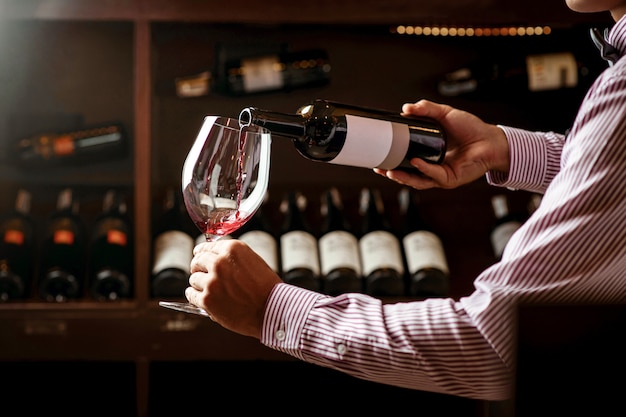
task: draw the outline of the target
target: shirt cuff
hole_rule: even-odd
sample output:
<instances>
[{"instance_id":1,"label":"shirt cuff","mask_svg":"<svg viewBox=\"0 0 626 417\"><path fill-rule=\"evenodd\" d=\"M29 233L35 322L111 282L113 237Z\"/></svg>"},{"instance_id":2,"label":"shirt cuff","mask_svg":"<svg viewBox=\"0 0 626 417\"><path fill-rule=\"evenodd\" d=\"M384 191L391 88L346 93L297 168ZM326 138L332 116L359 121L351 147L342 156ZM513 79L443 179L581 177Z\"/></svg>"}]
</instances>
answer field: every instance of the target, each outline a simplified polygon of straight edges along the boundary
<instances>
[{"instance_id":1,"label":"shirt cuff","mask_svg":"<svg viewBox=\"0 0 626 417\"><path fill-rule=\"evenodd\" d=\"M304 327L310 312L317 301L328 296L289 284L279 282L272 290L268 298L265 309L260 342L273 349L283 352L303 360L301 350L301 338Z\"/></svg>"},{"instance_id":2,"label":"shirt cuff","mask_svg":"<svg viewBox=\"0 0 626 417\"><path fill-rule=\"evenodd\" d=\"M532 132L520 129L503 126L498 126L504 131L509 145L510 165L509 172L507 173L492 171L487 172L486 176L487 182L491 185L510 188L511 189L522 189L530 191L542 191L545 189L546 177L546 160L548 157L548 150L545 141L544 134L539 132Z\"/></svg>"}]
</instances>

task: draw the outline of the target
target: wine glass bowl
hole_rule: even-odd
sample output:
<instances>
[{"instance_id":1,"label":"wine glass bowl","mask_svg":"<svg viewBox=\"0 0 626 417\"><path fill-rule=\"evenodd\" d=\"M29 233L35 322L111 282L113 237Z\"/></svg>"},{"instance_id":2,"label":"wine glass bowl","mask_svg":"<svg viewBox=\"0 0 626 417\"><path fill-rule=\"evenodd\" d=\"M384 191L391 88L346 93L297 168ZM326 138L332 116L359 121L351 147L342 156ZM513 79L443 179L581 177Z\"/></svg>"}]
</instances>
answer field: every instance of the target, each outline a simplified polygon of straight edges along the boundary
<instances>
[{"instance_id":1,"label":"wine glass bowl","mask_svg":"<svg viewBox=\"0 0 626 417\"><path fill-rule=\"evenodd\" d=\"M235 231L248 221L263 203L269 182L271 135L267 129L254 125L240 126L238 119L216 116L206 116L199 133L191 147L182 167L182 187L183 199L189 216L208 241L214 241ZM206 315L201 309L187 303L160 302L162 306L189 312Z\"/></svg>"}]
</instances>

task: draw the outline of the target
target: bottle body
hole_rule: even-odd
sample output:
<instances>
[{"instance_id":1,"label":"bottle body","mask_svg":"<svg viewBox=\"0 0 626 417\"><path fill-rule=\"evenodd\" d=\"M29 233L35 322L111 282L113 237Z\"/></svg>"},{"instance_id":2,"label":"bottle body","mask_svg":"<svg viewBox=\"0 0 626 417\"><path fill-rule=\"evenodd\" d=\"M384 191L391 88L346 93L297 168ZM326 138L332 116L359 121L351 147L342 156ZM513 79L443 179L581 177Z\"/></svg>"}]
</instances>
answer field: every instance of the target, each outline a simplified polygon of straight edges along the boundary
<instances>
[{"instance_id":1,"label":"bottle body","mask_svg":"<svg viewBox=\"0 0 626 417\"><path fill-rule=\"evenodd\" d=\"M212 71L203 71L195 74L175 78L176 93L180 98L205 96L212 92L228 96L241 96L292 90L327 85L330 80L331 65L327 52L320 49L308 49L297 51L285 51L266 53L245 54L245 56L229 57L218 59ZM219 50L216 55L221 55Z\"/></svg>"},{"instance_id":2,"label":"bottle body","mask_svg":"<svg viewBox=\"0 0 626 417\"><path fill-rule=\"evenodd\" d=\"M188 218L184 212L180 197L173 188L169 188L166 193L163 204L163 211L155 227L156 232L153 239L153 252L152 281L151 285L153 297L166 297L179 298L184 297L184 290L189 286L190 264L193 256L194 238L191 234Z\"/></svg>"},{"instance_id":3,"label":"bottle body","mask_svg":"<svg viewBox=\"0 0 626 417\"><path fill-rule=\"evenodd\" d=\"M502 194L492 195L491 202L495 218L495 222L490 234L490 238L494 255L498 261L501 257L508 242L512 236L522 225L522 221L510 211L506 195Z\"/></svg>"},{"instance_id":4,"label":"bottle body","mask_svg":"<svg viewBox=\"0 0 626 417\"><path fill-rule=\"evenodd\" d=\"M352 231L343 213L343 204L338 190L333 186L324 195L321 208L324 219L324 225L318 242L319 248L320 263L323 291L330 296L345 293L362 291L362 284L361 263L357 237Z\"/></svg>"},{"instance_id":5,"label":"bottle body","mask_svg":"<svg viewBox=\"0 0 626 417\"><path fill-rule=\"evenodd\" d=\"M281 205L281 211L285 214L279 242L280 248L282 272L282 278L284 282L312 290L321 290L318 244L317 239L308 226L304 218L304 212L306 205L306 198L301 194L293 191L288 193Z\"/></svg>"},{"instance_id":6,"label":"bottle body","mask_svg":"<svg viewBox=\"0 0 626 417\"><path fill-rule=\"evenodd\" d=\"M19 165L26 168L36 168L43 166L87 163L125 156L127 148L127 139L123 126L119 124L109 124L70 132L43 134L21 139L16 146L17 157Z\"/></svg>"},{"instance_id":7,"label":"bottle body","mask_svg":"<svg viewBox=\"0 0 626 417\"><path fill-rule=\"evenodd\" d=\"M122 195L113 190L109 190L104 197L103 212L94 225L89 248L89 277L90 283L89 288L91 296L95 299L101 301L113 301L130 297L132 288L133 264L132 228L126 212L126 204Z\"/></svg>"},{"instance_id":8,"label":"bottle body","mask_svg":"<svg viewBox=\"0 0 626 417\"><path fill-rule=\"evenodd\" d=\"M440 297L447 296L449 292L449 270L443 244L439 236L431 230L423 220L420 214L417 202L417 194L405 187L399 194L400 211L404 218L402 245L406 262L408 279L407 286L407 291L409 295L421 297Z\"/></svg>"},{"instance_id":9,"label":"bottle body","mask_svg":"<svg viewBox=\"0 0 626 417\"><path fill-rule=\"evenodd\" d=\"M300 108L296 114L287 114L269 111L251 107L243 109L240 115L240 124L244 125L253 124L265 127L274 135L291 138L298 152L306 158L316 161L366 168L397 169L415 170L410 164L410 160L417 157L432 163L441 163L445 155L446 140L443 128L433 120L424 118L406 117L387 111L371 109L324 100L316 100Z\"/></svg>"},{"instance_id":10,"label":"bottle body","mask_svg":"<svg viewBox=\"0 0 626 417\"><path fill-rule=\"evenodd\" d=\"M365 188L361 191L360 211L363 219L362 228L362 233L359 239L359 249L362 262L362 271L364 282L364 289L365 293L376 296L400 296L405 294L404 273L404 267L400 243L399 239L392 231L384 214L384 206L382 198L378 190Z\"/></svg>"},{"instance_id":11,"label":"bottle body","mask_svg":"<svg viewBox=\"0 0 626 417\"><path fill-rule=\"evenodd\" d=\"M576 87L590 74L590 69L578 61L573 53L565 51L560 52L537 54L531 54L495 63L484 62L456 70L445 75L438 85L439 93L444 96L453 96L484 93L489 94L504 90L509 91L541 92Z\"/></svg>"},{"instance_id":12,"label":"bottle body","mask_svg":"<svg viewBox=\"0 0 626 417\"><path fill-rule=\"evenodd\" d=\"M62 302L82 297L83 283L85 272L84 252L85 252L84 226L78 214L78 200L74 198L72 190L67 187L58 194L57 209L48 222L45 236L42 244L41 257L41 274L39 284L40 295L44 300L52 302Z\"/></svg>"},{"instance_id":13,"label":"bottle body","mask_svg":"<svg viewBox=\"0 0 626 417\"><path fill-rule=\"evenodd\" d=\"M15 211L4 218L0 223L0 302L26 298L29 294L32 282L34 251L34 225L30 215L31 193L21 188L16 195Z\"/></svg>"},{"instance_id":14,"label":"bottle body","mask_svg":"<svg viewBox=\"0 0 626 417\"><path fill-rule=\"evenodd\" d=\"M328 55L324 50L318 49L305 50L247 57L225 61L225 76L223 80L217 80L215 87L217 91L224 94L237 96L276 91L289 91L294 89L324 85L328 83L330 78L330 63Z\"/></svg>"}]
</instances>

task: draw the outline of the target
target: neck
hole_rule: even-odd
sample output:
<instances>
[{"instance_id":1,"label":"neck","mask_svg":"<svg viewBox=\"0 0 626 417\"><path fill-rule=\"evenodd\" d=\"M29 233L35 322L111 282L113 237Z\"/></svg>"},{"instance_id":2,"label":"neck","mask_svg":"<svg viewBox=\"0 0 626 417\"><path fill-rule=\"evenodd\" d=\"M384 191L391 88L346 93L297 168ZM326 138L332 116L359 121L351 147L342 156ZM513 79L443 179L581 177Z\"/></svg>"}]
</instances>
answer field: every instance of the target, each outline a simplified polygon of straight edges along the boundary
<instances>
[{"instance_id":1,"label":"neck","mask_svg":"<svg viewBox=\"0 0 626 417\"><path fill-rule=\"evenodd\" d=\"M626 16L626 6L622 6L617 8L610 10L610 13L612 17L615 22L619 21L625 14Z\"/></svg>"}]
</instances>

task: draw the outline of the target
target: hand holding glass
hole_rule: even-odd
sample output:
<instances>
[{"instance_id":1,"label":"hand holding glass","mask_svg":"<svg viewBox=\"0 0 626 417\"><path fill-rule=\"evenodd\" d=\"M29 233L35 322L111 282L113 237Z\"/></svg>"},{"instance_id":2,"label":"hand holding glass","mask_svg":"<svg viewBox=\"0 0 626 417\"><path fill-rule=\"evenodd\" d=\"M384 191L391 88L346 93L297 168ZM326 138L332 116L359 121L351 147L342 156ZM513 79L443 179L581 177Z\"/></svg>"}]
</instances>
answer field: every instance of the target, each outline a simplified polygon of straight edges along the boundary
<instances>
[{"instance_id":1,"label":"hand holding glass","mask_svg":"<svg viewBox=\"0 0 626 417\"><path fill-rule=\"evenodd\" d=\"M271 136L269 130L253 125L240 127L238 119L214 116L207 116L204 120L202 127L185 160L182 172L182 189L185 206L192 220L206 237L207 241L214 241L237 230L253 216L264 200L269 181ZM167 302L160 302L161 306L181 311L208 316L204 310L189 303Z\"/></svg>"}]
</instances>

